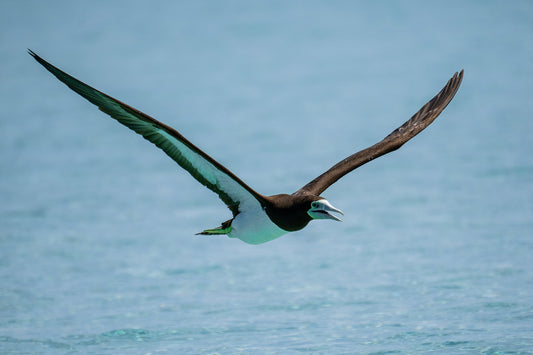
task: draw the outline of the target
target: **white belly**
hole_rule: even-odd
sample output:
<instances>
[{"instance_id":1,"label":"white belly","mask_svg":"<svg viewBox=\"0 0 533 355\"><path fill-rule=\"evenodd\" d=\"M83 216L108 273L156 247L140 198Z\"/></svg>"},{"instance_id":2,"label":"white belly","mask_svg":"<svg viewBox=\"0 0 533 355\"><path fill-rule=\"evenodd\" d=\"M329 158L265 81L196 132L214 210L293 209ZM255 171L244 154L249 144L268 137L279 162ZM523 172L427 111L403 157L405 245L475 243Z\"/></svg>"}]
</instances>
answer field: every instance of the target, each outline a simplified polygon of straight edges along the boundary
<instances>
[{"instance_id":1,"label":"white belly","mask_svg":"<svg viewBox=\"0 0 533 355\"><path fill-rule=\"evenodd\" d=\"M259 244L267 242L277 238L287 233L287 231L283 230L273 223L262 208L247 209L246 212L242 212L237 215L232 222L231 232L227 235L233 238L237 238L249 244Z\"/></svg>"}]
</instances>

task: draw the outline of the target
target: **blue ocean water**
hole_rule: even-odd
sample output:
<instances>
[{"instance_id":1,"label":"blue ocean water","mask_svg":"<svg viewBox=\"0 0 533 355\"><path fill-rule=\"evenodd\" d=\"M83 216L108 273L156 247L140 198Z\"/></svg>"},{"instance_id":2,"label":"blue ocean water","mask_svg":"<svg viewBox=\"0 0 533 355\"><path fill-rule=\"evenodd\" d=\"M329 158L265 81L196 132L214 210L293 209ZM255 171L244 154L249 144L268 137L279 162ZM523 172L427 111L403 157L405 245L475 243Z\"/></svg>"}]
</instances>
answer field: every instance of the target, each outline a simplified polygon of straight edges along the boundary
<instances>
[{"instance_id":1,"label":"blue ocean water","mask_svg":"<svg viewBox=\"0 0 533 355\"><path fill-rule=\"evenodd\" d=\"M533 352L533 101L533 5L530 1L328 2L313 1L141 2L2 1L0 13L0 354L298 354L472 353L509 354ZM382 139L436 94L455 71L465 68L465 79L455 99L432 126L400 149L349 174L322 194L345 213L344 223L316 221L303 230L256 247L223 237L198 237L193 234L231 217L223 203L156 148L109 118L57 81L26 53L26 47L93 86L169 124L263 194L291 193L343 158Z\"/></svg>"}]
</instances>

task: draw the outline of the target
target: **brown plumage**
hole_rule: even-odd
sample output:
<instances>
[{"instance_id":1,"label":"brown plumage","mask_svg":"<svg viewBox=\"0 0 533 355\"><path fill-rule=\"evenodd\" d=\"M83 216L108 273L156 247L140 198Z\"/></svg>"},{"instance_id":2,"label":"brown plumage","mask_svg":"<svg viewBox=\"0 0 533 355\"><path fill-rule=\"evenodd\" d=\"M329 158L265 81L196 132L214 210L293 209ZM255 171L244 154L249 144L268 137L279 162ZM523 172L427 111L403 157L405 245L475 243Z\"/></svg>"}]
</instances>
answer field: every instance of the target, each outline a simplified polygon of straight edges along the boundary
<instances>
[{"instance_id":1,"label":"brown plumage","mask_svg":"<svg viewBox=\"0 0 533 355\"><path fill-rule=\"evenodd\" d=\"M455 73L442 90L401 126L391 133L381 141L344 159L297 191L296 194L303 193L308 193L316 195L321 193L342 177L360 166L392 151L396 150L423 130L433 122L452 100L460 85L463 77L463 69L459 73Z\"/></svg>"},{"instance_id":2,"label":"brown plumage","mask_svg":"<svg viewBox=\"0 0 533 355\"><path fill-rule=\"evenodd\" d=\"M432 123L454 97L462 81L463 71L455 74L441 91L405 123L378 143L352 155L338 163L291 195L287 194L265 196L256 192L225 167L195 146L174 129L135 109L89 86L55 67L31 51L28 52L49 71L74 91L95 105L102 111L156 145L201 183L217 194L232 212L233 218L223 223L220 227L203 231L198 234L226 234L252 244L259 244L276 238L288 232L301 230L313 219L328 219L341 220L329 212L343 213L319 195L343 176L360 166L380 156L397 149Z\"/></svg>"}]
</instances>

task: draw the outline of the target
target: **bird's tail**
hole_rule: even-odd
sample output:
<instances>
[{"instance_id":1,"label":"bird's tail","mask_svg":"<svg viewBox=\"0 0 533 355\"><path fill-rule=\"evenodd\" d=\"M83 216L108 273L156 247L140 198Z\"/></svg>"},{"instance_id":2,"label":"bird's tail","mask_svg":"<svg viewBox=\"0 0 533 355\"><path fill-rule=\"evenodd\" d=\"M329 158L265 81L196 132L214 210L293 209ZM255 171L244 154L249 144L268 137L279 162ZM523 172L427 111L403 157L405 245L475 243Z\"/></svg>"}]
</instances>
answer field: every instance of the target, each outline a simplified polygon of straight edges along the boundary
<instances>
[{"instance_id":1,"label":"bird's tail","mask_svg":"<svg viewBox=\"0 0 533 355\"><path fill-rule=\"evenodd\" d=\"M201 232L195 234L198 235L226 235L230 233L232 228L231 225L232 220L230 220L225 222L219 227L211 229L207 229Z\"/></svg>"}]
</instances>

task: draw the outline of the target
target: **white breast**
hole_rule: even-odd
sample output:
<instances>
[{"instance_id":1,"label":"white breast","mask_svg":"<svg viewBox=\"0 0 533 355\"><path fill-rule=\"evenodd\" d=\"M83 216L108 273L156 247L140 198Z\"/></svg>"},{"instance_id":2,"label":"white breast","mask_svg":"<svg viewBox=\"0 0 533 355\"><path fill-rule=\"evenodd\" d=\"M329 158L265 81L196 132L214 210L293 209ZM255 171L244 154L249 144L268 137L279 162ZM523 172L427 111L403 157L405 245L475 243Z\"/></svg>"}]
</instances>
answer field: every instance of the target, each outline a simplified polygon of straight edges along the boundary
<instances>
[{"instance_id":1,"label":"white breast","mask_svg":"<svg viewBox=\"0 0 533 355\"><path fill-rule=\"evenodd\" d=\"M234 238L238 238L243 241L250 244L259 244L267 242L277 238L287 233L288 232L282 229L272 222L264 210L257 203L258 207L251 209L247 209L236 216L232 222L231 232L227 236Z\"/></svg>"}]
</instances>

